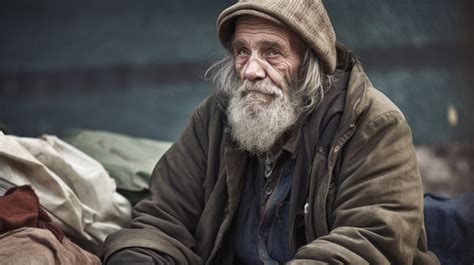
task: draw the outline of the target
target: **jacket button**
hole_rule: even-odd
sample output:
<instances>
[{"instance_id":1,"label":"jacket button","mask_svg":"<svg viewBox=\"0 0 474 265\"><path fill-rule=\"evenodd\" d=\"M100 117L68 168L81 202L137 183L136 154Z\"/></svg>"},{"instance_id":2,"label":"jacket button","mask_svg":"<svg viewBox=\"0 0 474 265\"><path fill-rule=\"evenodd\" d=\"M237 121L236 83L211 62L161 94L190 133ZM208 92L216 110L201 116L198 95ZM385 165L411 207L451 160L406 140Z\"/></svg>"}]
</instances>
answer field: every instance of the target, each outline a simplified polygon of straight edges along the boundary
<instances>
[{"instance_id":1,"label":"jacket button","mask_svg":"<svg viewBox=\"0 0 474 265\"><path fill-rule=\"evenodd\" d=\"M265 189L265 193L268 195L270 195L272 192L273 191L271 187L268 187Z\"/></svg>"},{"instance_id":2,"label":"jacket button","mask_svg":"<svg viewBox=\"0 0 474 265\"><path fill-rule=\"evenodd\" d=\"M338 145L336 145L334 151L337 152L340 150L340 146Z\"/></svg>"}]
</instances>

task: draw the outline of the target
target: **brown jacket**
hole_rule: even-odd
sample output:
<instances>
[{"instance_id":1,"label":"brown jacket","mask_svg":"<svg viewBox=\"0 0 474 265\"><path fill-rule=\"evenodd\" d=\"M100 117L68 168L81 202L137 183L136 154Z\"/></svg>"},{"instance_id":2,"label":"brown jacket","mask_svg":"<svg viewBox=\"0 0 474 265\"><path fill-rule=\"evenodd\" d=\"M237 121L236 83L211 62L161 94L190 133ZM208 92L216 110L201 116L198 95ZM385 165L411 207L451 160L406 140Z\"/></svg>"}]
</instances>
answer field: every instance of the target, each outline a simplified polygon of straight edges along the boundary
<instances>
[{"instance_id":1,"label":"brown jacket","mask_svg":"<svg viewBox=\"0 0 474 265\"><path fill-rule=\"evenodd\" d=\"M371 84L358 61L350 55L346 67L350 73L344 106L337 131L328 150L319 152L318 141L308 141L315 145L301 144L299 148L316 150L304 164L302 174L307 171L307 191L302 187L297 191L304 195L305 209L291 209L289 214L303 212L305 245L297 250L294 259L288 264L438 264L436 257L427 248L423 217L423 198L421 182L417 167L410 129L401 111ZM150 186L153 196L152 200L139 203L134 209L132 228L119 231L109 236L104 246L104 260L117 251L131 247L146 248L165 255L177 264L231 264L233 259L230 243L232 221L239 203L240 196L246 196L241 185L249 154L237 150L229 139L218 96L214 95L205 100L195 112L181 136L160 161L154 171ZM317 115L309 115L300 142L321 135L321 129L310 126ZM339 49L339 56L348 58L348 52ZM296 202L293 208L302 206ZM312 111L318 114L319 108Z\"/></svg>"}]
</instances>

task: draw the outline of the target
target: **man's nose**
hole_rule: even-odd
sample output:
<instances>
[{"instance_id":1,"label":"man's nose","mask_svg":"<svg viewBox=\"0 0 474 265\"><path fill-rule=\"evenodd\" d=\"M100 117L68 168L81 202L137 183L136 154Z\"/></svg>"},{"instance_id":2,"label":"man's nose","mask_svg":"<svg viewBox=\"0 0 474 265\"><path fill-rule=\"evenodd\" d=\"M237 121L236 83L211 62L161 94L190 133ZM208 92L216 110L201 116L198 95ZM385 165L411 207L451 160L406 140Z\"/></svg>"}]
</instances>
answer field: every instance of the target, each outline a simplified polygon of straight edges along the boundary
<instances>
[{"instance_id":1,"label":"man's nose","mask_svg":"<svg viewBox=\"0 0 474 265\"><path fill-rule=\"evenodd\" d=\"M253 56L248 60L247 65L244 70L243 77L246 80L252 81L256 81L261 80L265 78L265 71L261 65L261 61L260 63L258 59Z\"/></svg>"}]
</instances>

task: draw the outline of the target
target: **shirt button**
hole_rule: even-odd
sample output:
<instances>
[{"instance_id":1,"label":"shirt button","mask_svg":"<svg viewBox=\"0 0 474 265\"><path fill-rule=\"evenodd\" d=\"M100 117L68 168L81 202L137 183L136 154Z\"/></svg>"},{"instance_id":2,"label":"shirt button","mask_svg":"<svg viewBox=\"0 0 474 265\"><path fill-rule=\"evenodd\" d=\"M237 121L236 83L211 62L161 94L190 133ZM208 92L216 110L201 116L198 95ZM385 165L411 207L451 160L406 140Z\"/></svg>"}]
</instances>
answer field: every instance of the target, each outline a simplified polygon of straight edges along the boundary
<instances>
[{"instance_id":1,"label":"shirt button","mask_svg":"<svg viewBox=\"0 0 474 265\"><path fill-rule=\"evenodd\" d=\"M273 191L271 187L268 187L265 189L265 193L268 195L270 195L272 192Z\"/></svg>"}]
</instances>

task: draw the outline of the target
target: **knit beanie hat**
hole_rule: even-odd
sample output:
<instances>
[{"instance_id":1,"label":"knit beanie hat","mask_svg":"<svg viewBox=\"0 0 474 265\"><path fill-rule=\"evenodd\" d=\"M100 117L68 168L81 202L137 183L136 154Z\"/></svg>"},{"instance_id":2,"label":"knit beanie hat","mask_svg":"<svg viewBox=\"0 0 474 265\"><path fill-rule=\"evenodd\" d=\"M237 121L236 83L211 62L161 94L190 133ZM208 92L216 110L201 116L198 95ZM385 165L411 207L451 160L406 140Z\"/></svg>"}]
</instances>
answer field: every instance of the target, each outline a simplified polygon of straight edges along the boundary
<instances>
[{"instance_id":1,"label":"knit beanie hat","mask_svg":"<svg viewBox=\"0 0 474 265\"><path fill-rule=\"evenodd\" d=\"M217 20L217 25L218 35L221 42L227 49L230 49L234 31L236 18L243 15L250 15L255 16L275 22L279 24L284 24L292 30L313 49L323 65L325 74L331 74L336 69L336 36L327 12L321 0L240 0L239 2L222 11Z\"/></svg>"}]
</instances>

